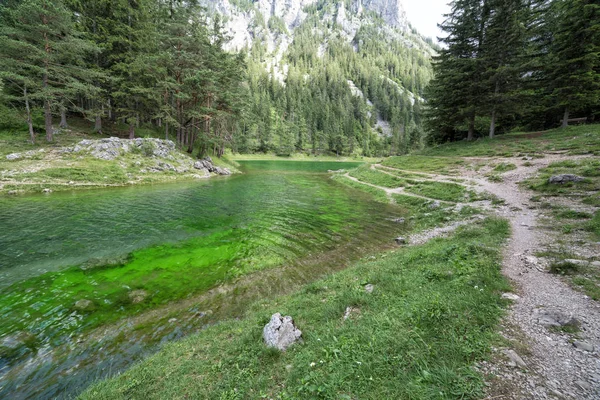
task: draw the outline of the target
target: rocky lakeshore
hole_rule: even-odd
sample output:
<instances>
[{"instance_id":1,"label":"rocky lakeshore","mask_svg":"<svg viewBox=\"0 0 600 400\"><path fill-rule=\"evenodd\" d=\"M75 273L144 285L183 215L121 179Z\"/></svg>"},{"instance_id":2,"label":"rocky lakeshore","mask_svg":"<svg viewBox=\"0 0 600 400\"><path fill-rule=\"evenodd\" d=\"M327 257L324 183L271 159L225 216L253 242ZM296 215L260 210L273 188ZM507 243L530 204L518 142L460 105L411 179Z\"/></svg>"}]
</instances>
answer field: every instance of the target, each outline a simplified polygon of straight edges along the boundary
<instances>
[{"instance_id":1,"label":"rocky lakeshore","mask_svg":"<svg viewBox=\"0 0 600 400\"><path fill-rule=\"evenodd\" d=\"M225 166L222 160L218 164L209 157L201 159L194 158L178 149L173 141L151 138L122 139L113 137L96 140L84 139L74 145L55 148L44 148L7 154L0 162L0 193L11 195L34 192L49 193L56 190L130 185L148 183L155 183L180 179L202 179L218 175L229 175L237 170Z\"/></svg>"}]
</instances>

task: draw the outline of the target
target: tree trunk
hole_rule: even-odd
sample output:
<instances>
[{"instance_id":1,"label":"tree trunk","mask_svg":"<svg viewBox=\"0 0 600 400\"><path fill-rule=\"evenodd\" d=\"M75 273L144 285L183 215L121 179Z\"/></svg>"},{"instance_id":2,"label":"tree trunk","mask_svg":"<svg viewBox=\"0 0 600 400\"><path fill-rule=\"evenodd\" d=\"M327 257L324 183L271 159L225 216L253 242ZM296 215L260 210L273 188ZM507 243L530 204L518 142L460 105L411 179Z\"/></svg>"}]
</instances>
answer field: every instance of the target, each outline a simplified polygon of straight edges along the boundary
<instances>
[{"instance_id":1,"label":"tree trunk","mask_svg":"<svg viewBox=\"0 0 600 400\"><path fill-rule=\"evenodd\" d=\"M51 112L51 108L50 101L46 100L44 104L45 104L44 108L45 116L45 124L46 138L48 142L52 142L53 138L52 116Z\"/></svg>"},{"instance_id":2,"label":"tree trunk","mask_svg":"<svg viewBox=\"0 0 600 400\"><path fill-rule=\"evenodd\" d=\"M66 113L66 109L61 103L60 112L60 122L59 127L62 129L64 129L68 127Z\"/></svg>"},{"instance_id":3,"label":"tree trunk","mask_svg":"<svg viewBox=\"0 0 600 400\"><path fill-rule=\"evenodd\" d=\"M35 136L34 132L33 127L31 112L28 96L26 87L24 87L24 95L26 108L27 116L27 123L28 125L31 142L33 145L35 142Z\"/></svg>"},{"instance_id":4,"label":"tree trunk","mask_svg":"<svg viewBox=\"0 0 600 400\"><path fill-rule=\"evenodd\" d=\"M129 125L129 139L134 139L135 137L135 124L132 122L130 122Z\"/></svg>"},{"instance_id":5,"label":"tree trunk","mask_svg":"<svg viewBox=\"0 0 600 400\"><path fill-rule=\"evenodd\" d=\"M568 125L569 112L568 107L565 107L562 123L562 128L566 128Z\"/></svg>"},{"instance_id":6,"label":"tree trunk","mask_svg":"<svg viewBox=\"0 0 600 400\"><path fill-rule=\"evenodd\" d=\"M473 140L474 132L475 116L473 115L470 120L469 125L468 132L467 141L471 141Z\"/></svg>"},{"instance_id":7,"label":"tree trunk","mask_svg":"<svg viewBox=\"0 0 600 400\"><path fill-rule=\"evenodd\" d=\"M168 140L169 138L169 125L167 121L165 123L165 140Z\"/></svg>"},{"instance_id":8,"label":"tree trunk","mask_svg":"<svg viewBox=\"0 0 600 400\"><path fill-rule=\"evenodd\" d=\"M495 134L496 122L496 112L495 108L492 112L491 119L489 134L490 139L491 138L494 138Z\"/></svg>"},{"instance_id":9,"label":"tree trunk","mask_svg":"<svg viewBox=\"0 0 600 400\"><path fill-rule=\"evenodd\" d=\"M102 119L101 115L98 115L95 117L95 121L94 132L102 134Z\"/></svg>"}]
</instances>

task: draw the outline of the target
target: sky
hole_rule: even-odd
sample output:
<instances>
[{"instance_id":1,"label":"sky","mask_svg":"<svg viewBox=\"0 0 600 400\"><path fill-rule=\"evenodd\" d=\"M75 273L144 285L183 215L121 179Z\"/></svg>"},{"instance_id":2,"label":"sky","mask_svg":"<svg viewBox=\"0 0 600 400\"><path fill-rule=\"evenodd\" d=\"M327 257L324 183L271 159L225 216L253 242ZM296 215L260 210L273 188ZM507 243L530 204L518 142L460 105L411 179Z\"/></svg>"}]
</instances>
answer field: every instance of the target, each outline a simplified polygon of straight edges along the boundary
<instances>
[{"instance_id":1,"label":"sky","mask_svg":"<svg viewBox=\"0 0 600 400\"><path fill-rule=\"evenodd\" d=\"M442 32L438 29L437 24L443 22L443 14L448 13L450 9L447 4L450 0L402 0L407 16L408 21L424 36L431 37L435 42L437 36L442 36Z\"/></svg>"}]
</instances>

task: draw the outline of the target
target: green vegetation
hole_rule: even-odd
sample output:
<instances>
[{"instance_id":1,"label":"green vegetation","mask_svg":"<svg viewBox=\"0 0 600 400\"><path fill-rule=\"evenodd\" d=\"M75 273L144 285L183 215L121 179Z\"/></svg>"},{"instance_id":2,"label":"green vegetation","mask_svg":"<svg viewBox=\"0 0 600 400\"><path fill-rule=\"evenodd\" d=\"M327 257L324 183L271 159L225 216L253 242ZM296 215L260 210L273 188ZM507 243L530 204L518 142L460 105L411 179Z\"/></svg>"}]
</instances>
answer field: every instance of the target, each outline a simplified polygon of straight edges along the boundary
<instances>
[{"instance_id":1,"label":"green vegetation","mask_svg":"<svg viewBox=\"0 0 600 400\"><path fill-rule=\"evenodd\" d=\"M454 170L464 163L464 161L455 157L434 157L418 155L408 155L410 156L392 157L388 158L383 161L382 165L403 170L417 171L440 174L452 174Z\"/></svg>"},{"instance_id":2,"label":"green vegetation","mask_svg":"<svg viewBox=\"0 0 600 400\"><path fill-rule=\"evenodd\" d=\"M362 262L329 278L309 285L299 292L271 303L257 302L243 319L222 322L184 340L167 345L161 352L113 379L96 384L82 395L81 399L164 398L183 396L195 398L243 398L247 397L290 398L426 398L455 397L474 399L483 394L482 378L472 368L474 362L487 356L496 337L495 331L504 303L498 295L509 287L500 273L499 245L508 234L508 224L504 220L488 219L478 225L460 230L451 238L434 240L425 245L388 253L379 260ZM304 343L295 345L283 353L265 348L261 338L263 326L274 312L292 315L303 333ZM347 306L358 310L345 321L342 317ZM363 285L372 283L375 288L372 294L365 293Z\"/></svg>"},{"instance_id":3,"label":"green vegetation","mask_svg":"<svg viewBox=\"0 0 600 400\"><path fill-rule=\"evenodd\" d=\"M497 165L493 168L493 171L497 173L501 173L513 170L517 168L517 166L511 163L504 163L504 162Z\"/></svg>"},{"instance_id":4,"label":"green vegetation","mask_svg":"<svg viewBox=\"0 0 600 400\"><path fill-rule=\"evenodd\" d=\"M336 174L331 178L345 185L362 191L373 195L374 199L379 202L388 204L390 202L390 198L384 190L368 185L357 182L350 179L349 178L339 174Z\"/></svg>"},{"instance_id":5,"label":"green vegetation","mask_svg":"<svg viewBox=\"0 0 600 400\"><path fill-rule=\"evenodd\" d=\"M428 156L445 156L462 157L491 156L502 157L525 156L541 156L544 152L557 151L566 151L570 154L593 154L600 155L600 124L572 126L565 129L556 129L540 132L517 132L504 134L493 139L483 138L470 142L455 142L427 148L417 153Z\"/></svg>"},{"instance_id":6,"label":"green vegetation","mask_svg":"<svg viewBox=\"0 0 600 400\"><path fill-rule=\"evenodd\" d=\"M406 188L406 191L430 198L446 201L457 202L465 201L467 196L467 192L464 186L458 184L441 182L413 181L408 181L411 185Z\"/></svg>"},{"instance_id":7,"label":"green vegetation","mask_svg":"<svg viewBox=\"0 0 600 400\"><path fill-rule=\"evenodd\" d=\"M370 165L365 165L350 171L349 175L361 181L372 184L377 186L381 186L389 188L396 188L401 187L406 185L406 181L396 176L393 176L389 174L372 169Z\"/></svg>"},{"instance_id":8,"label":"green vegetation","mask_svg":"<svg viewBox=\"0 0 600 400\"><path fill-rule=\"evenodd\" d=\"M596 0L536 0L528 2L517 0L462 0L452 2L452 10L440 28L447 34L442 40L446 45L435 58L434 67L435 76L427 90L428 110L426 117L430 144L465 139L469 141L484 135L494 138L497 132L508 132L517 126L526 126L527 130L546 129L557 126L560 121L565 129L573 117L583 118L583 122L596 120L600 106L600 58L598 54L600 39L600 7Z\"/></svg>"},{"instance_id":9,"label":"green vegetation","mask_svg":"<svg viewBox=\"0 0 600 400\"><path fill-rule=\"evenodd\" d=\"M539 170L539 176L525 181L525 183L530 189L547 194L562 195L566 194L573 195L578 195L590 191L596 191L600 190L600 160L593 158L585 158L585 159L554 162L547 167ZM560 174L575 174L587 178L580 182L570 182L562 184L552 184L548 182L548 178Z\"/></svg>"},{"instance_id":10,"label":"green vegetation","mask_svg":"<svg viewBox=\"0 0 600 400\"><path fill-rule=\"evenodd\" d=\"M596 211L596 212L591 220L585 225L585 229L590 232L594 235L596 239L600 239L600 211Z\"/></svg>"}]
</instances>

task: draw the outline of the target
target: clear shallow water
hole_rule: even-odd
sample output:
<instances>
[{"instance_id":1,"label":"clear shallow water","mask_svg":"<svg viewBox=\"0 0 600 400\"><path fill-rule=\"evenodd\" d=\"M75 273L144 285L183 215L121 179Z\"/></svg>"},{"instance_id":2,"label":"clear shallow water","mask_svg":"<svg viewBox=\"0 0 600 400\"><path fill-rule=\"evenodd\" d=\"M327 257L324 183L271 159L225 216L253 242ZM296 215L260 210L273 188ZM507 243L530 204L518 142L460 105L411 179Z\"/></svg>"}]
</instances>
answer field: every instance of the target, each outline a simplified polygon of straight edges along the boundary
<instances>
[{"instance_id":1,"label":"clear shallow water","mask_svg":"<svg viewBox=\"0 0 600 400\"><path fill-rule=\"evenodd\" d=\"M190 183L0 199L0 350L0 396L45 398L76 393L93 380L124 368L141 356L155 350L160 343L177 338L201 328L204 322L181 315L177 324L157 324L124 338L108 334L93 343L80 338L133 315L140 315L205 292L212 287L252 272L293 265L299 281L311 279L314 270L332 268L327 259L343 263L359 256L361 247L388 241L396 227L388 220L397 210L374 202L366 195L333 182L325 171L355 167L352 163L273 161L241 162L245 174ZM198 311L192 307L185 312L195 315ZM77 306L77 301L84 301L85 307Z\"/></svg>"}]
</instances>

